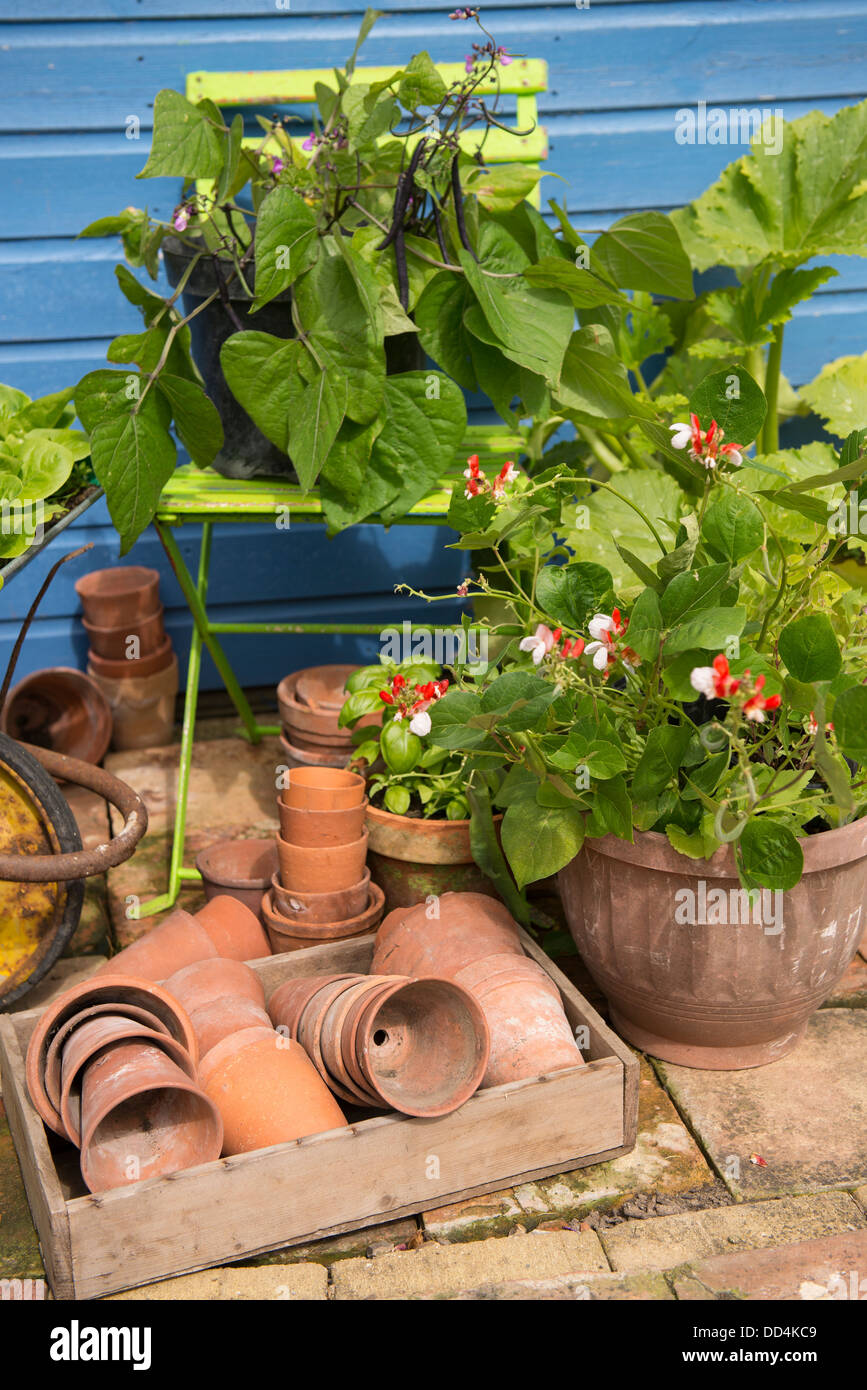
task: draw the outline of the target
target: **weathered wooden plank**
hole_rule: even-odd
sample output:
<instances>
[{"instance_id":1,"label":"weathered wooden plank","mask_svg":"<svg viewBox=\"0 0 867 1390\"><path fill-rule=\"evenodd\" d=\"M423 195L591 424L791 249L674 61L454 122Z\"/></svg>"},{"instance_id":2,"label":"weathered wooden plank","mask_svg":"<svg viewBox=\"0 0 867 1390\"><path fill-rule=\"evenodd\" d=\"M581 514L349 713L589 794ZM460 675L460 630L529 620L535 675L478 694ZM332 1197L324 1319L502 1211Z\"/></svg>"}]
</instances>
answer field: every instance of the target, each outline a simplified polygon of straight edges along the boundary
<instances>
[{"instance_id":1,"label":"weathered wooden plank","mask_svg":"<svg viewBox=\"0 0 867 1390\"><path fill-rule=\"evenodd\" d=\"M779 100L803 95L844 96L863 91L867 82L867 14L859 0L782 0L770 6L735 0L714 7L701 0L671 0L667 3L556 8L542 18L535 7L485 12L498 41L512 51L548 61L551 89L541 110L611 109L667 104L674 89L682 102L752 101L762 92ZM139 20L121 23L8 24L4 29L5 51L0 51L0 130L20 130L22 96L30 109L29 129L122 129L129 114L146 121L155 90L162 86L183 87L187 70L198 69L340 66L352 48L358 15L311 16L287 11L264 17ZM402 8L390 11L373 32L365 49L365 62L378 65L401 63L414 48L427 47L437 61L461 62L467 47L467 26L448 22L448 10L411 13ZM695 52L698 61L684 62L685 51Z\"/></svg>"}]
</instances>

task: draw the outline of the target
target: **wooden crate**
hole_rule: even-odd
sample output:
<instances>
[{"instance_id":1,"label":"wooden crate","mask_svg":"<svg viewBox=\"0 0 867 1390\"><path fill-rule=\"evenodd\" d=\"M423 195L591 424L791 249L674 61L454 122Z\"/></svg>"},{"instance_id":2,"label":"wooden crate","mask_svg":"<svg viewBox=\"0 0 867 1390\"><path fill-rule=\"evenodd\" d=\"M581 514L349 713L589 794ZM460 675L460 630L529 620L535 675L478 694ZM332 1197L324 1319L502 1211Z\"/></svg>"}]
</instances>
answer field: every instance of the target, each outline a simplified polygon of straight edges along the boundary
<instances>
[{"instance_id":1,"label":"wooden crate","mask_svg":"<svg viewBox=\"0 0 867 1390\"><path fill-rule=\"evenodd\" d=\"M638 1061L564 976L526 935L523 946L557 984L572 1027L587 1025L586 1066L480 1091L456 1112L434 1120L391 1115L355 1119L350 1128L327 1132L95 1195L85 1193L75 1149L48 1132L26 1096L24 1058L38 1011L0 1016L0 1060L4 1100L52 1290L57 1298L91 1298L275 1249L349 1231L622 1155L634 1146L637 1127ZM375 936L369 936L251 962L269 994L288 977L369 970Z\"/></svg>"}]
</instances>

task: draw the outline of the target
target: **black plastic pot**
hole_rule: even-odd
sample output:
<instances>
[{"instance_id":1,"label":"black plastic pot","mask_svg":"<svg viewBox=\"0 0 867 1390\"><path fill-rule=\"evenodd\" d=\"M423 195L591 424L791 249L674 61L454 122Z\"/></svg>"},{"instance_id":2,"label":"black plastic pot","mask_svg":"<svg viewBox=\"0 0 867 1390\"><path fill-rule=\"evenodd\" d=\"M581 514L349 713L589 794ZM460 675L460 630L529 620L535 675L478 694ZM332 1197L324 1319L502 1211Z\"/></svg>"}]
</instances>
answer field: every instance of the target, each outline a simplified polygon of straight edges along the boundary
<instances>
[{"instance_id":1,"label":"black plastic pot","mask_svg":"<svg viewBox=\"0 0 867 1390\"><path fill-rule=\"evenodd\" d=\"M190 321L192 355L204 381L205 390L219 412L224 431L224 444L212 467L225 477L242 478L269 476L297 479L291 460L262 434L232 393L221 368L220 353L224 342L238 330L220 297ZM229 283L231 262L203 258L192 271L181 296L184 312L188 315L219 288L217 265L225 267L226 294L234 314L243 327L286 339L296 336L291 320L291 291L284 292L251 316L251 301L236 279ZM415 333L407 333L386 339L386 369L389 375L420 369L426 360ZM195 251L171 236L162 244L169 284L177 287ZM247 284L254 288L254 267L246 271Z\"/></svg>"}]
</instances>

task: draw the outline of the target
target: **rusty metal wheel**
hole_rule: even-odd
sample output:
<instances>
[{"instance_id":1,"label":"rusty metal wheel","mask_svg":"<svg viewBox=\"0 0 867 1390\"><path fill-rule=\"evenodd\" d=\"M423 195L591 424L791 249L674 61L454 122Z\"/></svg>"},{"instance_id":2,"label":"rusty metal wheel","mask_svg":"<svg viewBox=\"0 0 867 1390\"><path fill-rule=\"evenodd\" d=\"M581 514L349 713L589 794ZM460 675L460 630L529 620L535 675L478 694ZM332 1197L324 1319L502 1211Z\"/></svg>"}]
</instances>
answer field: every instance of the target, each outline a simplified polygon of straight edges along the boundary
<instances>
[{"instance_id":1,"label":"rusty metal wheel","mask_svg":"<svg viewBox=\"0 0 867 1390\"><path fill-rule=\"evenodd\" d=\"M0 879L0 1008L8 1007L35 985L55 963L79 924L84 891L83 880L30 883ZM58 855L81 852L82 844L77 824L66 801L53 780L31 753L6 735L0 734L0 854L31 855Z\"/></svg>"}]
</instances>

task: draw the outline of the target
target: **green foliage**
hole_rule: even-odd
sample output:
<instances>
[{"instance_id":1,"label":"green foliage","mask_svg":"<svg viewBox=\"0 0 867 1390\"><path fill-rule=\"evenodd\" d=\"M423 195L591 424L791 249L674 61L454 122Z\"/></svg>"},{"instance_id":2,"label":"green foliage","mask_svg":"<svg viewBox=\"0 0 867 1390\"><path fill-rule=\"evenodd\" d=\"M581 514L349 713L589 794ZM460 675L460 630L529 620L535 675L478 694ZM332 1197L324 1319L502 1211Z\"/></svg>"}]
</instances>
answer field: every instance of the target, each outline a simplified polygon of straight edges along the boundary
<instances>
[{"instance_id":1,"label":"green foliage","mask_svg":"<svg viewBox=\"0 0 867 1390\"><path fill-rule=\"evenodd\" d=\"M90 456L91 448L87 434L70 428L76 412L71 404L72 389L32 400L23 392L10 386L0 385L0 545L0 561L10 559L22 553L41 536L42 528L63 510L62 501L86 479L77 465Z\"/></svg>"}]
</instances>

